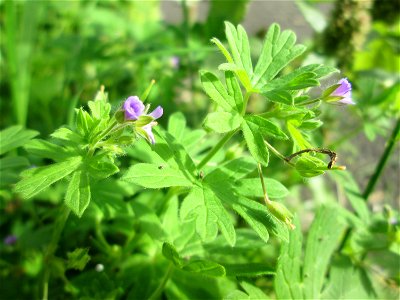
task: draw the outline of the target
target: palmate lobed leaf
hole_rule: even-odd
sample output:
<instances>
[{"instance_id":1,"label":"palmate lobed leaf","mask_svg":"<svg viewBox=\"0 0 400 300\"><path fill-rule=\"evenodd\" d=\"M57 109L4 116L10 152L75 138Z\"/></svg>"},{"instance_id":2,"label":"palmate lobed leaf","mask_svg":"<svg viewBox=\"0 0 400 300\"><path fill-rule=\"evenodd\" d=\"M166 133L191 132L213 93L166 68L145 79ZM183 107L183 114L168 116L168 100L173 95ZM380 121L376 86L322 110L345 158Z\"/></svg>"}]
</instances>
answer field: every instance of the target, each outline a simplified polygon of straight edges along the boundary
<instances>
[{"instance_id":1,"label":"palmate lobed leaf","mask_svg":"<svg viewBox=\"0 0 400 300\"><path fill-rule=\"evenodd\" d=\"M240 24L235 29L234 25L228 22L225 22L226 29L225 31L232 55L234 63L241 69L245 70L247 74L251 77L253 70L252 64L251 60L250 47L246 31L244 29Z\"/></svg>"},{"instance_id":2,"label":"palmate lobed leaf","mask_svg":"<svg viewBox=\"0 0 400 300\"><path fill-rule=\"evenodd\" d=\"M215 239L219 228L228 243L232 246L234 246L236 239L236 234L234 229L233 222L231 218L220 201L216 196L211 189L206 186L199 187L195 186L189 194L184 200L181 207L180 214L182 220L189 220L193 218L196 219L196 230L201 237L203 241L211 241Z\"/></svg>"},{"instance_id":3,"label":"palmate lobed leaf","mask_svg":"<svg viewBox=\"0 0 400 300\"><path fill-rule=\"evenodd\" d=\"M203 88L209 97L218 105L226 111L230 111L235 110L236 104L234 99L230 96L220 80L213 73L206 71L200 71L200 77Z\"/></svg>"},{"instance_id":4,"label":"palmate lobed leaf","mask_svg":"<svg viewBox=\"0 0 400 300\"><path fill-rule=\"evenodd\" d=\"M274 24L269 27L259 59L255 67L253 76L251 77L251 81L254 88L259 89L263 89L265 85L269 82L288 64L295 58L303 53L306 48L302 45L295 45L296 39L294 32L287 30L281 32L278 24Z\"/></svg>"}]
</instances>

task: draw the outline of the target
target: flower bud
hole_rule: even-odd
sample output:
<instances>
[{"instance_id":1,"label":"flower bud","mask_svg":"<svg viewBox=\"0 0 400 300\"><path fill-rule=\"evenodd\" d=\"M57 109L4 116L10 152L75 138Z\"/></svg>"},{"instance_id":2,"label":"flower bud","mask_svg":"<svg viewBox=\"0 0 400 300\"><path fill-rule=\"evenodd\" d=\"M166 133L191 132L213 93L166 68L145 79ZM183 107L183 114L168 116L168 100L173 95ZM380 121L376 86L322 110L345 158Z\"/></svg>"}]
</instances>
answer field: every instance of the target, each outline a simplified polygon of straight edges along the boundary
<instances>
[{"instance_id":1,"label":"flower bud","mask_svg":"<svg viewBox=\"0 0 400 300\"><path fill-rule=\"evenodd\" d=\"M329 102L334 102L340 104L350 105L354 105L355 104L352 99L351 92L352 88L350 82L346 79L348 78L342 78L338 83L328 88L323 92L322 97L323 100Z\"/></svg>"},{"instance_id":2,"label":"flower bud","mask_svg":"<svg viewBox=\"0 0 400 300\"><path fill-rule=\"evenodd\" d=\"M266 205L270 213L275 216L278 220L286 224L292 229L296 227L292 224L291 220L293 217L292 213L282 204L278 202L270 201L268 201Z\"/></svg>"}]
</instances>

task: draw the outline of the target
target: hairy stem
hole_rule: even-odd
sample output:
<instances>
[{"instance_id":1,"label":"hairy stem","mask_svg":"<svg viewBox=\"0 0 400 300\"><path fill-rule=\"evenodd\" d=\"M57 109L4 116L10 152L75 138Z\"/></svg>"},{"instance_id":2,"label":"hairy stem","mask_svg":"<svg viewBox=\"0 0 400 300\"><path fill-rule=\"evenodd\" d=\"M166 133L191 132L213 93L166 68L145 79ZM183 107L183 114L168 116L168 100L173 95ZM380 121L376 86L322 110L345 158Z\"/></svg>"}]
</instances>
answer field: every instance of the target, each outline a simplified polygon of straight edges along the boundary
<instances>
[{"instance_id":1,"label":"hairy stem","mask_svg":"<svg viewBox=\"0 0 400 300\"><path fill-rule=\"evenodd\" d=\"M237 131L237 129L230 132L226 133L223 137L210 151L200 162L197 167L200 169L206 165L210 160L224 145Z\"/></svg>"},{"instance_id":2,"label":"hairy stem","mask_svg":"<svg viewBox=\"0 0 400 300\"><path fill-rule=\"evenodd\" d=\"M70 213L70 209L64 205L61 206L60 211L55 222L51 240L47 248L44 259L44 263L45 267L43 279L43 300L48 300L48 288L50 276L50 262L53 257L56 250L63 230L67 220Z\"/></svg>"},{"instance_id":3,"label":"hairy stem","mask_svg":"<svg viewBox=\"0 0 400 300\"><path fill-rule=\"evenodd\" d=\"M272 151L276 156L287 163L293 167L296 166L291 162L289 161L291 160L286 160L288 159L284 156L276 149L270 144L266 141L264 139L264 142L268 149Z\"/></svg>"},{"instance_id":4,"label":"hairy stem","mask_svg":"<svg viewBox=\"0 0 400 300\"><path fill-rule=\"evenodd\" d=\"M370 179L365 190L363 194L365 201L368 201L368 199L370 195L374 189L377 182L391 154L394 149L395 143L399 136L400 130L400 117L397 121L392 133L391 136L388 141L385 149L376 168L374 173Z\"/></svg>"},{"instance_id":5,"label":"hairy stem","mask_svg":"<svg viewBox=\"0 0 400 300\"><path fill-rule=\"evenodd\" d=\"M270 203L270 201L267 192L266 188L262 171L262 167L260 163L257 164L258 170L258 171L262 187L263 191L263 193L264 197L263 197L266 204Z\"/></svg>"}]
</instances>

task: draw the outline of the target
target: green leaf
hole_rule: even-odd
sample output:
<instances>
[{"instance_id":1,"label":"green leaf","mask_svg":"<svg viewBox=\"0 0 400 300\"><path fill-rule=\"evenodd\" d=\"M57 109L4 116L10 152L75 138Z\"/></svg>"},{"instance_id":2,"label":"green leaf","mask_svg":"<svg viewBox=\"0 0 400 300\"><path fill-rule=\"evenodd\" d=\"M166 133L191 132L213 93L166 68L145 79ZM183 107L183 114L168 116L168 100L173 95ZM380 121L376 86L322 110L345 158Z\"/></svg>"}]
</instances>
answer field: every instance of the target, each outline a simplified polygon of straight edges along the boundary
<instances>
[{"instance_id":1,"label":"green leaf","mask_svg":"<svg viewBox=\"0 0 400 300\"><path fill-rule=\"evenodd\" d=\"M233 24L229 23L230 22L225 22L226 29L225 30L226 36L229 44L233 59L234 63L241 69L245 70L249 77L251 77L253 73L253 69L251 59L250 48L248 39L247 34L243 27L239 24L236 29Z\"/></svg>"},{"instance_id":2,"label":"green leaf","mask_svg":"<svg viewBox=\"0 0 400 300\"><path fill-rule=\"evenodd\" d=\"M77 129L80 133L82 136L86 136L90 133L94 123L90 115L85 111L81 108L80 109L76 109L77 115L76 123Z\"/></svg>"},{"instance_id":3,"label":"green leaf","mask_svg":"<svg viewBox=\"0 0 400 300\"><path fill-rule=\"evenodd\" d=\"M221 277L226 275L225 270L223 266L215 262L206 260L193 260L186 264L182 269L189 272L196 273L207 276L217 277Z\"/></svg>"},{"instance_id":4,"label":"green leaf","mask_svg":"<svg viewBox=\"0 0 400 300\"><path fill-rule=\"evenodd\" d=\"M289 232L289 241L282 243L279 257L277 265L276 274L274 282L275 289L278 299L302 299L303 297L301 272L302 252L302 240L301 227L298 219L296 216L293 220L296 227L295 229Z\"/></svg>"},{"instance_id":5,"label":"green leaf","mask_svg":"<svg viewBox=\"0 0 400 300\"><path fill-rule=\"evenodd\" d=\"M228 63L233 64L234 62L232 57L229 52L221 42L220 40L216 38L212 38L211 41L213 43L216 45L225 57L228 62Z\"/></svg>"},{"instance_id":6,"label":"green leaf","mask_svg":"<svg viewBox=\"0 0 400 300\"><path fill-rule=\"evenodd\" d=\"M233 114L228 112L214 112L209 114L208 114L204 122L204 127L205 127L214 131L218 133L224 133L232 131L238 128L242 122L242 118L236 113Z\"/></svg>"},{"instance_id":7,"label":"green leaf","mask_svg":"<svg viewBox=\"0 0 400 300\"><path fill-rule=\"evenodd\" d=\"M313 5L313 3L302 0L297 0L295 2L302 13L303 16L316 33L322 33L326 27L327 25L327 19L326 17L320 10L317 6Z\"/></svg>"},{"instance_id":8,"label":"green leaf","mask_svg":"<svg viewBox=\"0 0 400 300\"><path fill-rule=\"evenodd\" d=\"M104 159L100 159L96 157L93 157L87 165L87 170L89 173L91 177L98 179L103 179L107 178L116 173L119 172L119 168L113 163Z\"/></svg>"},{"instance_id":9,"label":"green leaf","mask_svg":"<svg viewBox=\"0 0 400 300\"><path fill-rule=\"evenodd\" d=\"M269 100L276 103L280 103L288 105L293 105L293 99L292 95L288 92L284 90L274 90L270 91L262 92L262 95L266 97Z\"/></svg>"},{"instance_id":10,"label":"green leaf","mask_svg":"<svg viewBox=\"0 0 400 300\"><path fill-rule=\"evenodd\" d=\"M309 155L305 154L296 161L295 166L296 170L298 171L301 176L309 178L310 177L314 177L326 173L323 171L328 170L327 165L325 162L316 157L313 157Z\"/></svg>"},{"instance_id":11,"label":"green leaf","mask_svg":"<svg viewBox=\"0 0 400 300\"><path fill-rule=\"evenodd\" d=\"M30 169L22 173L22 180L17 183L15 187L15 192L20 193L23 198L30 198L34 196L48 187L52 184L60 180L74 171L81 165L82 157L73 157L63 162L56 163L49 166L41 167L33 169Z\"/></svg>"},{"instance_id":12,"label":"green leaf","mask_svg":"<svg viewBox=\"0 0 400 300\"><path fill-rule=\"evenodd\" d=\"M265 293L259 288L251 284L244 281L241 281L240 284L246 292L249 295L250 299L269 299Z\"/></svg>"},{"instance_id":13,"label":"green leaf","mask_svg":"<svg viewBox=\"0 0 400 300\"><path fill-rule=\"evenodd\" d=\"M289 120L287 123L287 128L292 139L294 143L298 148L303 149L312 148L312 145L309 143L298 129L297 127L299 126L295 120Z\"/></svg>"},{"instance_id":14,"label":"green leaf","mask_svg":"<svg viewBox=\"0 0 400 300\"><path fill-rule=\"evenodd\" d=\"M20 156L10 156L6 157L0 158L0 170L3 170L13 168L20 168L27 167L31 164L30 163L27 158Z\"/></svg>"},{"instance_id":15,"label":"green leaf","mask_svg":"<svg viewBox=\"0 0 400 300\"><path fill-rule=\"evenodd\" d=\"M81 217L88 206L90 202L91 197L89 176L86 172L82 171L75 171L69 184L67 190L65 198L65 205L71 209L78 217Z\"/></svg>"},{"instance_id":16,"label":"green leaf","mask_svg":"<svg viewBox=\"0 0 400 300\"><path fill-rule=\"evenodd\" d=\"M278 126L271 122L266 119L259 116L251 115L245 117L245 119L248 124L253 123L251 125L254 129L258 131L264 136L271 136L278 139L284 139L282 140L288 139L288 137Z\"/></svg>"},{"instance_id":17,"label":"green leaf","mask_svg":"<svg viewBox=\"0 0 400 300\"><path fill-rule=\"evenodd\" d=\"M170 116L168 122L168 132L173 136L174 136L177 141L181 141L184 137L184 134L186 126L186 121L185 117L182 112L176 112L171 115Z\"/></svg>"},{"instance_id":18,"label":"green leaf","mask_svg":"<svg viewBox=\"0 0 400 300\"><path fill-rule=\"evenodd\" d=\"M242 92L238 81L236 77L234 72L229 71L225 71L225 78L228 94L232 96L236 104L236 109L238 112L242 112L244 107L244 101Z\"/></svg>"},{"instance_id":19,"label":"green leaf","mask_svg":"<svg viewBox=\"0 0 400 300\"><path fill-rule=\"evenodd\" d=\"M249 197L254 197L261 198L264 196L260 180L259 178L248 178L244 179L240 179L235 182L235 188L238 193L244 196ZM284 186L279 182L273 179L268 178L264 178L264 180L268 196L273 199L278 198L282 198L286 197L289 193L285 186Z\"/></svg>"},{"instance_id":20,"label":"green leaf","mask_svg":"<svg viewBox=\"0 0 400 300\"><path fill-rule=\"evenodd\" d=\"M322 126L323 124L323 122L319 120L307 120L302 122L299 128L303 130L311 131L316 129Z\"/></svg>"},{"instance_id":21,"label":"green leaf","mask_svg":"<svg viewBox=\"0 0 400 300\"><path fill-rule=\"evenodd\" d=\"M268 227L264 222L263 218L266 217L268 218L265 206L263 210L262 210L254 205L248 204L250 205L240 205L243 203L236 203L231 206L250 226L266 244L269 239ZM252 201L251 199L247 201Z\"/></svg>"},{"instance_id":22,"label":"green leaf","mask_svg":"<svg viewBox=\"0 0 400 300\"><path fill-rule=\"evenodd\" d=\"M305 299L316 299L320 297L320 293L322 288L326 272L332 255L338 245L341 237L344 232L345 226L334 206L321 206L318 210L315 218L311 226L307 240L307 244L304 262L303 274L304 280L304 295Z\"/></svg>"},{"instance_id":23,"label":"green leaf","mask_svg":"<svg viewBox=\"0 0 400 300\"><path fill-rule=\"evenodd\" d=\"M234 99L230 96L220 80L216 77L213 73L205 71L200 71L200 77L203 88L209 97L217 104L226 111L231 111L236 109L236 104Z\"/></svg>"},{"instance_id":24,"label":"green leaf","mask_svg":"<svg viewBox=\"0 0 400 300\"><path fill-rule=\"evenodd\" d=\"M43 158L47 158L51 159L55 161L60 161L68 158L76 154L71 150L47 141L39 139L34 139L27 143L24 147L30 154Z\"/></svg>"},{"instance_id":25,"label":"green leaf","mask_svg":"<svg viewBox=\"0 0 400 300\"><path fill-rule=\"evenodd\" d=\"M261 89L270 81L288 64L295 58L300 55L305 51L305 47L301 45L295 45L296 37L292 31L286 30L281 33L279 25L273 23L270 27L267 33L262 50L251 80L253 87Z\"/></svg>"},{"instance_id":26,"label":"green leaf","mask_svg":"<svg viewBox=\"0 0 400 300\"><path fill-rule=\"evenodd\" d=\"M134 123L136 128L137 127L142 127L151 123L155 119L151 116L147 115L141 115Z\"/></svg>"},{"instance_id":27,"label":"green leaf","mask_svg":"<svg viewBox=\"0 0 400 300\"><path fill-rule=\"evenodd\" d=\"M161 222L158 216L154 211L154 210L143 204L136 201L131 203L131 205L135 215L135 217L139 222L140 227L142 232L147 233L152 239L164 241L167 235L164 230Z\"/></svg>"},{"instance_id":28,"label":"green leaf","mask_svg":"<svg viewBox=\"0 0 400 300\"><path fill-rule=\"evenodd\" d=\"M210 241L214 239L217 233L217 225L227 242L232 246L234 246L236 239L236 235L231 217L229 215L218 198L214 194L212 190L207 187L195 187L183 201L180 212L181 219L185 220L196 219L196 230L204 241Z\"/></svg>"},{"instance_id":29,"label":"green leaf","mask_svg":"<svg viewBox=\"0 0 400 300\"><path fill-rule=\"evenodd\" d=\"M199 234L203 241L210 241L214 240L218 232L218 227L217 222L218 216L208 209L206 201L207 200L204 194L204 191L202 187L194 186L194 187L185 199L183 200L180 211L180 217L182 221L191 220L196 219L196 232Z\"/></svg>"},{"instance_id":30,"label":"green leaf","mask_svg":"<svg viewBox=\"0 0 400 300\"><path fill-rule=\"evenodd\" d=\"M122 178L122 180L136 184L142 186L146 188L162 188L174 186L185 186L189 187L193 185L192 183L181 171L174 169L167 165L160 165L143 163L139 163L129 168Z\"/></svg>"},{"instance_id":31,"label":"green leaf","mask_svg":"<svg viewBox=\"0 0 400 300\"><path fill-rule=\"evenodd\" d=\"M18 126L13 126L5 129L0 132L0 156L7 152L14 149L19 147L25 144L30 140L39 134L37 131L29 130L25 130L22 126L16 125Z\"/></svg>"},{"instance_id":32,"label":"green leaf","mask_svg":"<svg viewBox=\"0 0 400 300\"><path fill-rule=\"evenodd\" d=\"M253 123L245 121L243 122L241 127L243 132L246 143L249 150L254 159L265 166L268 166L269 158L269 154L267 149L264 143L264 139L259 130L259 126Z\"/></svg>"},{"instance_id":33,"label":"green leaf","mask_svg":"<svg viewBox=\"0 0 400 300\"><path fill-rule=\"evenodd\" d=\"M236 210L237 205L240 205L243 211L257 222L256 226L260 225L268 230L268 232L274 235L280 239L284 241L288 241L288 229L284 224L280 222L273 216L271 214L266 207L266 206L255 201L239 196L234 202L236 207L232 207ZM262 239L263 229L257 231L249 222L251 226ZM241 213L238 211L239 215ZM268 239L268 237L265 238Z\"/></svg>"},{"instance_id":34,"label":"green leaf","mask_svg":"<svg viewBox=\"0 0 400 300\"><path fill-rule=\"evenodd\" d=\"M245 70L240 68L236 65L233 63L223 63L218 66L218 68L219 70L224 71L230 71L237 75L237 76L246 90L247 91L253 91L249 77Z\"/></svg>"},{"instance_id":35,"label":"green leaf","mask_svg":"<svg viewBox=\"0 0 400 300\"><path fill-rule=\"evenodd\" d=\"M68 259L67 264L67 268L69 269L73 269L81 271L85 268L86 264L90 261L91 257L88 255L89 249L87 248L77 248L72 252L68 252L67 255Z\"/></svg>"},{"instance_id":36,"label":"green leaf","mask_svg":"<svg viewBox=\"0 0 400 300\"><path fill-rule=\"evenodd\" d=\"M253 171L256 167L256 165L251 157L245 156L246 157L241 157L227 162L219 166L214 170L208 174L204 178L204 182L208 183L211 186L215 185L219 185L223 182L229 183L240 179L244 177Z\"/></svg>"},{"instance_id":37,"label":"green leaf","mask_svg":"<svg viewBox=\"0 0 400 300\"><path fill-rule=\"evenodd\" d=\"M167 242L164 242L162 248L162 253L164 256L166 258L172 262L179 268L181 268L184 263L182 259L176 249L173 245Z\"/></svg>"},{"instance_id":38,"label":"green leaf","mask_svg":"<svg viewBox=\"0 0 400 300\"><path fill-rule=\"evenodd\" d=\"M274 275L275 273L271 267L265 264L259 263L247 263L243 264L223 264L224 267L226 271L226 275L228 276L241 277L256 277L268 275Z\"/></svg>"},{"instance_id":39,"label":"green leaf","mask_svg":"<svg viewBox=\"0 0 400 300\"><path fill-rule=\"evenodd\" d=\"M82 137L78 134L71 130L65 127L61 127L51 134L50 136L56 139L62 140L64 141L71 142L74 144L81 144L83 141Z\"/></svg>"},{"instance_id":40,"label":"green leaf","mask_svg":"<svg viewBox=\"0 0 400 300\"><path fill-rule=\"evenodd\" d=\"M90 107L92 117L98 120L104 119L108 120L111 109L111 105L105 101L99 100L95 100L97 101L89 101L88 103L89 109Z\"/></svg>"},{"instance_id":41,"label":"green leaf","mask_svg":"<svg viewBox=\"0 0 400 300\"><path fill-rule=\"evenodd\" d=\"M348 200L359 218L366 224L370 223L371 216L366 202L362 195L360 190L356 182L352 176L351 173L347 172L338 171L334 171L329 174L339 183L340 187L344 189L344 192Z\"/></svg>"},{"instance_id":42,"label":"green leaf","mask_svg":"<svg viewBox=\"0 0 400 300\"><path fill-rule=\"evenodd\" d=\"M329 281L321 296L322 299L379 299L373 289L372 284L361 268L354 267L352 261L346 257L340 257L334 261L329 272Z\"/></svg>"}]
</instances>

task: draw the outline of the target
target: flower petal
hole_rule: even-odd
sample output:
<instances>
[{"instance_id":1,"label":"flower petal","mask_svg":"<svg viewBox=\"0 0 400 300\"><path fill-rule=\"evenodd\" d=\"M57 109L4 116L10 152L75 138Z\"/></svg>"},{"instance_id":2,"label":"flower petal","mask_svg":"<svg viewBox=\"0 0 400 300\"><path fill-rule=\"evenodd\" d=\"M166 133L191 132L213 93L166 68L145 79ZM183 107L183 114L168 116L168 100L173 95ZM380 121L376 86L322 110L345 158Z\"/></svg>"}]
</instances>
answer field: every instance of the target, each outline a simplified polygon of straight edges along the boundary
<instances>
[{"instance_id":1,"label":"flower petal","mask_svg":"<svg viewBox=\"0 0 400 300\"><path fill-rule=\"evenodd\" d=\"M142 101L136 96L129 96L123 105L123 109L125 113L125 119L128 120L136 120L140 117L139 116L143 114L145 107Z\"/></svg>"},{"instance_id":2,"label":"flower petal","mask_svg":"<svg viewBox=\"0 0 400 300\"><path fill-rule=\"evenodd\" d=\"M155 142L155 138L153 133L152 132L152 125L150 124L143 126L142 129L145 130L149 138L149 140L154 146Z\"/></svg>"},{"instance_id":3,"label":"flower petal","mask_svg":"<svg viewBox=\"0 0 400 300\"><path fill-rule=\"evenodd\" d=\"M351 85L347 79L348 78L343 78L337 83L341 85L334 91L333 91L331 95L334 96L341 96L346 97L349 95L345 95L349 93L350 93L352 88Z\"/></svg>"},{"instance_id":4,"label":"flower petal","mask_svg":"<svg viewBox=\"0 0 400 300\"><path fill-rule=\"evenodd\" d=\"M152 111L149 115L153 117L155 119L156 119L160 118L163 114L163 108L160 106L157 107L157 108Z\"/></svg>"}]
</instances>

